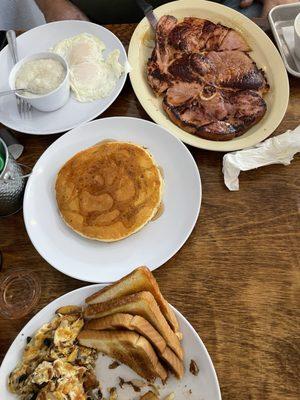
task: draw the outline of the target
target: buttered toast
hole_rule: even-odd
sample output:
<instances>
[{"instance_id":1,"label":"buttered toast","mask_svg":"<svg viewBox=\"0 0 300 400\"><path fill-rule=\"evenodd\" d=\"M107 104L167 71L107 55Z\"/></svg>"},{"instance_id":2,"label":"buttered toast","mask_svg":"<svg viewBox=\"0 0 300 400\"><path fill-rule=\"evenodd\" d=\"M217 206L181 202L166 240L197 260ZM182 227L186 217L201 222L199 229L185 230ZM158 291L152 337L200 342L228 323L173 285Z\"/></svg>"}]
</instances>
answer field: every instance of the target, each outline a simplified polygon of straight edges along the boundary
<instances>
[{"instance_id":1,"label":"buttered toast","mask_svg":"<svg viewBox=\"0 0 300 400\"><path fill-rule=\"evenodd\" d=\"M184 373L183 363L167 345L165 340L153 326L144 318L140 316L122 313L115 314L96 319L91 320L86 323L85 328L89 330L114 330L119 329L123 330L125 329L136 332L143 336L150 342L154 349L158 354L159 358L161 358L171 370L177 378L181 379Z\"/></svg>"},{"instance_id":2,"label":"buttered toast","mask_svg":"<svg viewBox=\"0 0 300 400\"><path fill-rule=\"evenodd\" d=\"M150 341L159 353L162 354L167 346L166 342L156 329L144 318L140 316L136 315L132 315L127 313L117 313L115 314L106 316L101 318L93 319L89 321L85 324L85 329L100 330L110 330L119 329L121 330L126 329L137 332L143 336Z\"/></svg>"},{"instance_id":3,"label":"buttered toast","mask_svg":"<svg viewBox=\"0 0 300 400\"><path fill-rule=\"evenodd\" d=\"M105 354L114 358L127 365L143 378L149 381L152 381L159 377L164 382L167 378L167 372L164 367L160 363L156 354L148 340L134 332L128 331L108 331L82 330L78 336L79 343L84 346L93 348Z\"/></svg>"},{"instance_id":4,"label":"buttered toast","mask_svg":"<svg viewBox=\"0 0 300 400\"><path fill-rule=\"evenodd\" d=\"M100 303L88 305L84 312L84 317L89 320L99 318L118 313L128 313L134 315L138 315L146 319L161 335L165 340L168 345L176 354L181 361L183 358L183 352L178 338L167 322L165 318L162 314L153 295L149 292L143 291Z\"/></svg>"},{"instance_id":5,"label":"buttered toast","mask_svg":"<svg viewBox=\"0 0 300 400\"><path fill-rule=\"evenodd\" d=\"M182 334L179 330L179 325L175 313L163 296L153 275L147 267L139 267L128 275L116 282L91 295L85 300L86 306L84 310L85 326L80 336L81 343L88 347L92 347L109 355L128 365L140 375L149 379L155 376L164 380L164 371L171 371L179 380L184 376L183 349L180 342ZM151 370L142 371L145 362L149 364ZM139 362L139 357L142 361L142 366ZM148 356L150 360L146 361Z\"/></svg>"},{"instance_id":6,"label":"buttered toast","mask_svg":"<svg viewBox=\"0 0 300 400\"><path fill-rule=\"evenodd\" d=\"M162 313L176 334L179 330L179 326L175 315L168 303L161 294L159 287L151 271L146 267L139 267L129 274L113 284L106 287L85 299L87 304L94 304L104 302L124 296L143 291L149 291L154 297Z\"/></svg>"}]
</instances>

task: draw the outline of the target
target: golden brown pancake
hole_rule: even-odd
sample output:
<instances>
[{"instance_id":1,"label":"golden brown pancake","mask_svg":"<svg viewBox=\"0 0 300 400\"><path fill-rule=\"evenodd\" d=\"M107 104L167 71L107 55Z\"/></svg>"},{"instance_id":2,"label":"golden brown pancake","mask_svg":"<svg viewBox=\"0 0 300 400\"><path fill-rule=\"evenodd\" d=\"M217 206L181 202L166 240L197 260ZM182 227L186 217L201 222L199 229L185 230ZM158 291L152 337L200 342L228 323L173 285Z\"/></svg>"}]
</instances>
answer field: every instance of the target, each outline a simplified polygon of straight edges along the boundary
<instances>
[{"instance_id":1,"label":"golden brown pancake","mask_svg":"<svg viewBox=\"0 0 300 400\"><path fill-rule=\"evenodd\" d=\"M84 237L106 242L119 240L125 238L139 230L154 217L158 210L161 202L163 186L163 181L159 169L150 153L145 149L135 144L113 141L105 141L78 153L65 163L58 174L55 187L58 207L61 215L68 226Z\"/></svg>"}]
</instances>

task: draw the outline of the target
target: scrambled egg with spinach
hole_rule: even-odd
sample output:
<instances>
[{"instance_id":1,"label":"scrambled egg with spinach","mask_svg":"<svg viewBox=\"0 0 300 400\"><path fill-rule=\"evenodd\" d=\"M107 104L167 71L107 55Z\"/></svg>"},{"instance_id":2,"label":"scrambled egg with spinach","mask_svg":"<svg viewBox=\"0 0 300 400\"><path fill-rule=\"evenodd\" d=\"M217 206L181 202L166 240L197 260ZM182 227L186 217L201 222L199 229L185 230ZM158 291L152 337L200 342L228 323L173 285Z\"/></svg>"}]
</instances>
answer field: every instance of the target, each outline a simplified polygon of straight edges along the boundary
<instances>
[{"instance_id":1,"label":"scrambled egg with spinach","mask_svg":"<svg viewBox=\"0 0 300 400\"><path fill-rule=\"evenodd\" d=\"M73 306L68 306L58 309L55 316L52 321L42 326L32 338L27 338L27 344L25 348L21 362L12 372L9 376L9 387L12 392L20 396L20 400L86 400L93 397L93 392L99 388L99 384L95 376L94 371L97 353L94 349L87 348L78 344L76 339L84 324L81 307Z\"/></svg>"}]
</instances>

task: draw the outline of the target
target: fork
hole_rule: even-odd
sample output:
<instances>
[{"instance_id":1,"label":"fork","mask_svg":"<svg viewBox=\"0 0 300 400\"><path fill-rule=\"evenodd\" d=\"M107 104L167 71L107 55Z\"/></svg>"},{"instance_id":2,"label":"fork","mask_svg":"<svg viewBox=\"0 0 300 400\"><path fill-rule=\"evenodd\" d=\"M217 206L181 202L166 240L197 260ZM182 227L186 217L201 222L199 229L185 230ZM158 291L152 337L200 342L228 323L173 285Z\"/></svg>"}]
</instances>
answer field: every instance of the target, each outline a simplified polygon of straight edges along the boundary
<instances>
[{"instance_id":1,"label":"fork","mask_svg":"<svg viewBox=\"0 0 300 400\"><path fill-rule=\"evenodd\" d=\"M16 40L16 36L15 31L11 30L9 30L6 34L7 39L13 62L15 65L18 61L18 57ZM17 105L19 114L22 119L29 119L31 116L31 106L27 101L16 96Z\"/></svg>"}]
</instances>

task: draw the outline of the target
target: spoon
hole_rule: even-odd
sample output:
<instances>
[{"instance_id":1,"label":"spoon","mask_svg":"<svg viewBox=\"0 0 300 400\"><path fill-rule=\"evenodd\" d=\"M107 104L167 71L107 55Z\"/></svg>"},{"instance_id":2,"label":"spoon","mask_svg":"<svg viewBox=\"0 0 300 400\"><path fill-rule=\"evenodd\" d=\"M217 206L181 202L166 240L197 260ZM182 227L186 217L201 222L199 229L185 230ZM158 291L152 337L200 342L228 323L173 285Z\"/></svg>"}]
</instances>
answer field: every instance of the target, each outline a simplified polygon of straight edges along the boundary
<instances>
[{"instance_id":1,"label":"spoon","mask_svg":"<svg viewBox=\"0 0 300 400\"><path fill-rule=\"evenodd\" d=\"M23 92L25 92L36 95L39 95L39 93L34 92L28 89L23 88L21 89L17 89L5 91L0 92L0 97L7 96L5 95L18 94L18 93L21 94Z\"/></svg>"}]
</instances>

